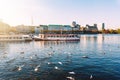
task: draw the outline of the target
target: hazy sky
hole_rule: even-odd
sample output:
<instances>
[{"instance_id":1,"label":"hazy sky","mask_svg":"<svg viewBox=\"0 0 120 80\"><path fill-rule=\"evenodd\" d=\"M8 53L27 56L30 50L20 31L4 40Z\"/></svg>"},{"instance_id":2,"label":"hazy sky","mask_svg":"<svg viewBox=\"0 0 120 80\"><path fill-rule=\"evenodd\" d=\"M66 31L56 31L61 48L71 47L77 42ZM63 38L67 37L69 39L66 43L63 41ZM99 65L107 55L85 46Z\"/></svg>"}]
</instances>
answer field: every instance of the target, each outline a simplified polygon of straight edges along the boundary
<instances>
[{"instance_id":1,"label":"hazy sky","mask_svg":"<svg viewBox=\"0 0 120 80\"><path fill-rule=\"evenodd\" d=\"M89 24L91 25L95 23L100 24L104 22L105 23L107 28L120 28L120 0L0 0L0 20L7 23L11 25L18 25L20 24L31 25L32 19L33 16L33 21L34 25L45 24L69 24L69 25L73 22L71 21L75 21L79 24L85 26L83 25Z\"/></svg>"}]
</instances>

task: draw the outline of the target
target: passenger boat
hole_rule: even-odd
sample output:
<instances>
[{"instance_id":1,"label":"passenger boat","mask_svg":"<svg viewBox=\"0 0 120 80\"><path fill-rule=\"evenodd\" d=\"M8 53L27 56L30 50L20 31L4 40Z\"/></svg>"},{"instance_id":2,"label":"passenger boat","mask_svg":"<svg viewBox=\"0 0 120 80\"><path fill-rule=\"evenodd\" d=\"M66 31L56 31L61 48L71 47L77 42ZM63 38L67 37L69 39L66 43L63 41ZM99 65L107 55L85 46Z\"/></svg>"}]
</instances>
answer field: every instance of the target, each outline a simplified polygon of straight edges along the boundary
<instances>
[{"instance_id":1,"label":"passenger boat","mask_svg":"<svg viewBox=\"0 0 120 80\"><path fill-rule=\"evenodd\" d=\"M0 35L0 41L32 41L32 38L28 35Z\"/></svg>"},{"instance_id":2,"label":"passenger boat","mask_svg":"<svg viewBox=\"0 0 120 80\"><path fill-rule=\"evenodd\" d=\"M36 40L49 41L79 41L80 40L80 36L79 38L77 34L39 34L39 36L34 39ZM39 38L38 39L38 37L39 37Z\"/></svg>"}]
</instances>

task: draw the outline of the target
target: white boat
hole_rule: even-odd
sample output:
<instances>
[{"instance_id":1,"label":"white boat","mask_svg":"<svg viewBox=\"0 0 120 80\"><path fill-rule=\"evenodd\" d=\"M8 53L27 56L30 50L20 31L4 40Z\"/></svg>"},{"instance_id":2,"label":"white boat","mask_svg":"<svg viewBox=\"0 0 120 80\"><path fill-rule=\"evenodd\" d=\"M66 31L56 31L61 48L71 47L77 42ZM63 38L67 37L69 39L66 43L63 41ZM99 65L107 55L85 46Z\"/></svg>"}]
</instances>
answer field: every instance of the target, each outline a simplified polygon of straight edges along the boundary
<instances>
[{"instance_id":1,"label":"white boat","mask_svg":"<svg viewBox=\"0 0 120 80\"><path fill-rule=\"evenodd\" d=\"M28 35L0 35L0 41L31 41L33 39Z\"/></svg>"},{"instance_id":2,"label":"white boat","mask_svg":"<svg viewBox=\"0 0 120 80\"><path fill-rule=\"evenodd\" d=\"M37 40L48 41L79 41L80 39L81 38L77 36L79 35L73 34L39 34L39 38L37 38Z\"/></svg>"}]
</instances>

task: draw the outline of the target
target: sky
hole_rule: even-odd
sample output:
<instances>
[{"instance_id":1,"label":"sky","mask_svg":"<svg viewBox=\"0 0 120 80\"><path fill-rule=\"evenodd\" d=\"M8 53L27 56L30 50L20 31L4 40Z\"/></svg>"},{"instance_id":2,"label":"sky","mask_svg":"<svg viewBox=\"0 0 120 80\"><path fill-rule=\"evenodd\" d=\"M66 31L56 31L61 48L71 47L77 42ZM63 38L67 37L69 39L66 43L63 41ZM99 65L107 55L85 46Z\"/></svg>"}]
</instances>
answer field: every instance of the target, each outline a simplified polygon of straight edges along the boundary
<instances>
[{"instance_id":1,"label":"sky","mask_svg":"<svg viewBox=\"0 0 120 80\"><path fill-rule=\"evenodd\" d=\"M72 21L77 21L75 22L83 26L84 26L87 24L93 25L95 23L99 25L105 22L106 28L114 28L112 29L120 28L120 0L0 0L0 21L6 22L7 23L12 26L20 25L22 24L27 25L31 25L31 24L35 25L46 24L61 24L66 25L64 24L71 25L72 23Z\"/></svg>"}]
</instances>

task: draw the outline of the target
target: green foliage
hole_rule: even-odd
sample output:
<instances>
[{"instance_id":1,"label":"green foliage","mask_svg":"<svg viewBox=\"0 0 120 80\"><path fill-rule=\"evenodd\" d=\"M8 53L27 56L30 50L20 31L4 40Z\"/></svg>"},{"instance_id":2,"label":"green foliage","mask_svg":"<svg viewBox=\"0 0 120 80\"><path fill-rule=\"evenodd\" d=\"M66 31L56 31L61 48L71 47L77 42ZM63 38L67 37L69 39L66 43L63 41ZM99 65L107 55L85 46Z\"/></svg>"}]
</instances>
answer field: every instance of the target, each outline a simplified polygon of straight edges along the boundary
<instances>
[{"instance_id":1,"label":"green foliage","mask_svg":"<svg viewBox=\"0 0 120 80\"><path fill-rule=\"evenodd\" d=\"M35 29L34 26L31 26L30 31L30 33L35 33Z\"/></svg>"},{"instance_id":2,"label":"green foliage","mask_svg":"<svg viewBox=\"0 0 120 80\"><path fill-rule=\"evenodd\" d=\"M120 29L117 29L117 33L120 34Z\"/></svg>"}]
</instances>

